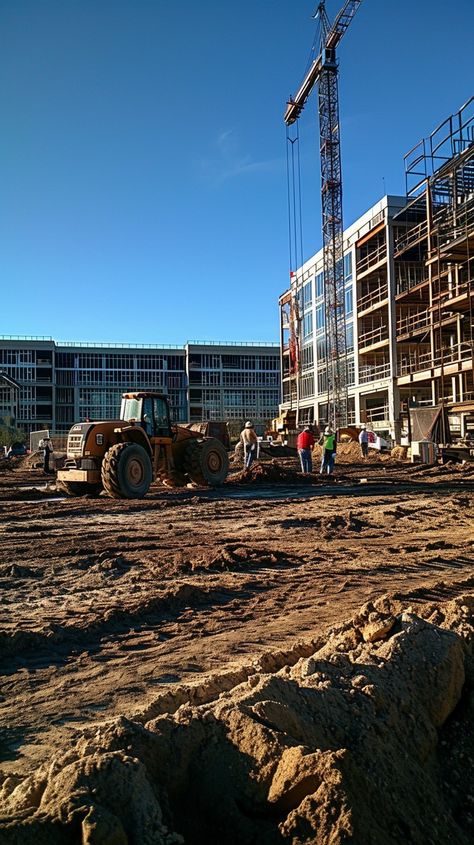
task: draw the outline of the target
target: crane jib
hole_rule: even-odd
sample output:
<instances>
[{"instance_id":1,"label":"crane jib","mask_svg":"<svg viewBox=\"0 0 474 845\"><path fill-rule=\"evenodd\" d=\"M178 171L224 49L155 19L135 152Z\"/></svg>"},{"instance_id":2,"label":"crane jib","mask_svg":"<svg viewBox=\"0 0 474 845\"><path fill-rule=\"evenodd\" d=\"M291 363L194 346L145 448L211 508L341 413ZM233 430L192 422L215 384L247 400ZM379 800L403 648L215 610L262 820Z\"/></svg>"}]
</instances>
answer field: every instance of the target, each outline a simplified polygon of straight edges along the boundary
<instances>
[{"instance_id":1,"label":"crane jib","mask_svg":"<svg viewBox=\"0 0 474 845\"><path fill-rule=\"evenodd\" d=\"M334 50L343 36L363 0L347 0L344 7L339 13L321 45L320 54L314 61L296 94L288 102L284 117L285 125L291 125L298 119L313 88L319 79L324 62L324 50Z\"/></svg>"}]
</instances>

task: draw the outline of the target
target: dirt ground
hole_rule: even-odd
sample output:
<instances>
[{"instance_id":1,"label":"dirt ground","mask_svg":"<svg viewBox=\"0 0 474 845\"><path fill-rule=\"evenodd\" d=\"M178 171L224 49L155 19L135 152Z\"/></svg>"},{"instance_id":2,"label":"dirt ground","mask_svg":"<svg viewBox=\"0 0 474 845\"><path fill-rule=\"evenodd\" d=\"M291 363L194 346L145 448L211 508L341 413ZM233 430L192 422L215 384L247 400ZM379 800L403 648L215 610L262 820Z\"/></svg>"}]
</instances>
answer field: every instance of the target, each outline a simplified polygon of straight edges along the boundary
<instances>
[{"instance_id":1,"label":"dirt ground","mask_svg":"<svg viewBox=\"0 0 474 845\"><path fill-rule=\"evenodd\" d=\"M0 472L0 586L2 595L0 721L0 843L115 845L158 843L375 843L466 843L474 841L474 673L472 663L474 620L474 466L421 467L375 457L365 463L339 462L334 478L301 477L295 460L263 461L247 477L235 469L221 490L153 488L145 501L119 501L101 497L65 498L51 478L20 464Z\"/></svg>"}]
</instances>

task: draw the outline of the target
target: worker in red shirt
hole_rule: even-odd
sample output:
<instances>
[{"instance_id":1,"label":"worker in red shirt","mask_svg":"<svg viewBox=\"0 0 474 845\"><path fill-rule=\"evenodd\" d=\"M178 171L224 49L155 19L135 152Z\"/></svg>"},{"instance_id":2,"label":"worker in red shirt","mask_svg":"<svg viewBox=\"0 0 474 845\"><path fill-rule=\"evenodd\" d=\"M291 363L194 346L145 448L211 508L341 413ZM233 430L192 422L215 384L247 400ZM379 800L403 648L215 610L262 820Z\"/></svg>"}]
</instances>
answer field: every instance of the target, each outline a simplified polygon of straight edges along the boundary
<instances>
[{"instance_id":1,"label":"worker in red shirt","mask_svg":"<svg viewBox=\"0 0 474 845\"><path fill-rule=\"evenodd\" d=\"M302 471L303 474L310 474L312 471L312 452L315 442L314 434L310 425L307 425L302 432L298 435L297 442L297 447L300 459Z\"/></svg>"}]
</instances>

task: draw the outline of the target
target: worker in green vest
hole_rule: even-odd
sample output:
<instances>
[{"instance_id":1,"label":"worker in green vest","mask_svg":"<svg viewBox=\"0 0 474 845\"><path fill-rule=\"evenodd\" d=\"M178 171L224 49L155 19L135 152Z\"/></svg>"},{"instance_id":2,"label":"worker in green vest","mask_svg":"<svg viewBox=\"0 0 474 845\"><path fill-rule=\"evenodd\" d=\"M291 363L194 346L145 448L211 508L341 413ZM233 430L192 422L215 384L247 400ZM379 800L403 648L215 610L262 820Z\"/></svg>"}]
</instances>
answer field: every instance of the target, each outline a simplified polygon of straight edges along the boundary
<instances>
[{"instance_id":1,"label":"worker in green vest","mask_svg":"<svg viewBox=\"0 0 474 845\"><path fill-rule=\"evenodd\" d=\"M319 443L323 448L320 474L324 474L325 472L329 475L333 474L336 452L336 434L329 424L325 429L323 434L320 438Z\"/></svg>"}]
</instances>

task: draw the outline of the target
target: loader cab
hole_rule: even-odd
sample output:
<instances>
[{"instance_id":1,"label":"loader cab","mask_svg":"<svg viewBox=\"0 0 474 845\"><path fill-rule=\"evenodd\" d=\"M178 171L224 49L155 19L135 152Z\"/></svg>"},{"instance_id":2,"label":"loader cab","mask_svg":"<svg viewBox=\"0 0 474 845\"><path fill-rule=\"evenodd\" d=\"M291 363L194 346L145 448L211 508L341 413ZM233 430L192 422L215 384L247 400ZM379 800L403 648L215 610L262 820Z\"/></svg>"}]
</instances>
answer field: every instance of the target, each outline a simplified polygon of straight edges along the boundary
<instances>
[{"instance_id":1,"label":"loader cab","mask_svg":"<svg viewBox=\"0 0 474 845\"><path fill-rule=\"evenodd\" d=\"M129 421L133 420L141 425L149 437L172 437L168 400L164 397L158 394L124 394L122 398L121 415L121 419Z\"/></svg>"}]
</instances>

